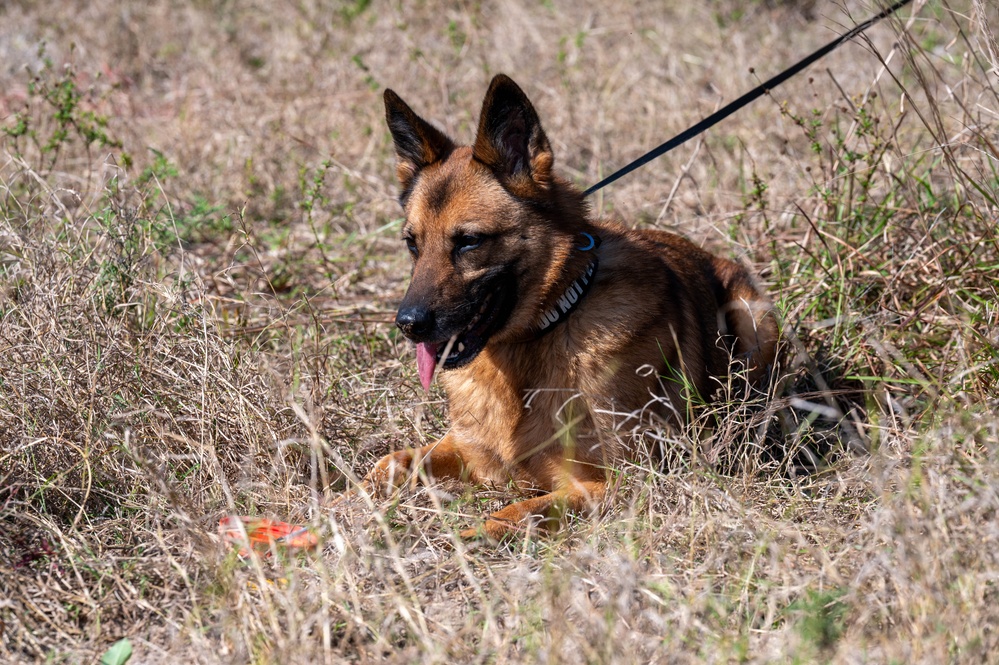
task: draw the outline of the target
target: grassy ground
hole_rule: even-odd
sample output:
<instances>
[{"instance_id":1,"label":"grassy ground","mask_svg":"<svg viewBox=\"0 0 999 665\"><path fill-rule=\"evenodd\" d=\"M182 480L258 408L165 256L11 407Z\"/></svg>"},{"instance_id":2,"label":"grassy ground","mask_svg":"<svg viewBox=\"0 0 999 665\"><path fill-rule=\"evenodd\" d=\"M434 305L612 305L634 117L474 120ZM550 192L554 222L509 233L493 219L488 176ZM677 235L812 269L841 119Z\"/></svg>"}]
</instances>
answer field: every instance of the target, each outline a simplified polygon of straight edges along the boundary
<instances>
[{"instance_id":1,"label":"grassy ground","mask_svg":"<svg viewBox=\"0 0 999 665\"><path fill-rule=\"evenodd\" d=\"M999 659L999 248L999 88L996 7L984 0L923 2L831 56L717 128L595 197L595 208L633 225L676 229L715 251L751 263L779 305L791 353L767 406L725 403L684 431L661 433L671 454L665 466L640 461L620 472L614 505L598 518L574 520L558 535L484 546L459 542L454 535L503 499L502 491L447 485L407 492L397 501L330 512L321 506L384 452L439 436L448 421L439 392L420 393L412 351L390 323L408 275L380 94L388 86L455 135L469 141L488 79L504 71L520 82L538 107L563 172L585 187L876 11L857 2L563 3L224 2L152 0L146 3L4 3L0 8L0 384L0 661L93 662L121 637L131 640L134 662L987 662ZM323 543L313 555L243 564L217 542L217 520L227 513L268 515L309 524ZM814 454L826 454L816 473L801 473Z\"/></svg>"}]
</instances>

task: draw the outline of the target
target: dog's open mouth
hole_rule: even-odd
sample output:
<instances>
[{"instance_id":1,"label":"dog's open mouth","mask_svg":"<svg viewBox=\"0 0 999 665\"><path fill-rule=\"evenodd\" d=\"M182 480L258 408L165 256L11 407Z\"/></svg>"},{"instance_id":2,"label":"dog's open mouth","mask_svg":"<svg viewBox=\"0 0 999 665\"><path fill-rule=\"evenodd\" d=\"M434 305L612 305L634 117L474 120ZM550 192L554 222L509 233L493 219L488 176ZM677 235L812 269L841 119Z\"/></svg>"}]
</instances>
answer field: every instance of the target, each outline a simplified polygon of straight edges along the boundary
<instances>
[{"instance_id":1,"label":"dog's open mouth","mask_svg":"<svg viewBox=\"0 0 999 665\"><path fill-rule=\"evenodd\" d=\"M437 368L452 369L463 366L474 359L483 349L491 335L505 324L513 305L513 289L505 288L502 283L498 288L490 292L485 298L474 315L462 330L444 342L421 342L417 344L417 367L423 389L428 390Z\"/></svg>"}]
</instances>

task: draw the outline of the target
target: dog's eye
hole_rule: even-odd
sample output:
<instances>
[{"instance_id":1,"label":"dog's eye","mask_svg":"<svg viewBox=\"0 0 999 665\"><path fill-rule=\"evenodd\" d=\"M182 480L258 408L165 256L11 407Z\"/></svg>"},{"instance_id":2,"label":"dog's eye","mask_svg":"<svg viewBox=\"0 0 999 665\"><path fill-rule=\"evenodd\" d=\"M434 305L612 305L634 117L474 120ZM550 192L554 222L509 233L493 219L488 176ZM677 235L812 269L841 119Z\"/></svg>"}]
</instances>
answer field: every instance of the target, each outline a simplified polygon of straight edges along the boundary
<instances>
[{"instance_id":1,"label":"dog's eye","mask_svg":"<svg viewBox=\"0 0 999 665\"><path fill-rule=\"evenodd\" d=\"M483 238L483 236L476 234L464 234L457 237L454 242L456 250L461 253L463 253L475 249L481 245Z\"/></svg>"},{"instance_id":2,"label":"dog's eye","mask_svg":"<svg viewBox=\"0 0 999 665\"><path fill-rule=\"evenodd\" d=\"M414 258L418 257L419 251L416 242L414 238L410 236L403 238L409 251L413 256Z\"/></svg>"}]
</instances>

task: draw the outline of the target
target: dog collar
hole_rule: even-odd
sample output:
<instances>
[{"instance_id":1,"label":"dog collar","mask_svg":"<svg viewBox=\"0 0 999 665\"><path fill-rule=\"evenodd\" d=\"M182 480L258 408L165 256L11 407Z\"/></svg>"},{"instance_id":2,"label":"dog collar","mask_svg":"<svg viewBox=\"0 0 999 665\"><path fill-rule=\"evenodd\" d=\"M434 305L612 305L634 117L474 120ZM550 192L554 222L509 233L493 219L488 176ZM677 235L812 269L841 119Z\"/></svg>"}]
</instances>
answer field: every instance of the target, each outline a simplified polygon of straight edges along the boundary
<instances>
[{"instance_id":1,"label":"dog collar","mask_svg":"<svg viewBox=\"0 0 999 665\"><path fill-rule=\"evenodd\" d=\"M544 312L537 320L536 327L539 336L551 331L559 323L565 320L572 313L588 292L593 282L598 265L598 260L595 253L581 275L572 282L556 301L554 306ZM600 239L588 233L580 234L585 238L584 245L576 248L581 251L591 251L600 245Z\"/></svg>"}]
</instances>

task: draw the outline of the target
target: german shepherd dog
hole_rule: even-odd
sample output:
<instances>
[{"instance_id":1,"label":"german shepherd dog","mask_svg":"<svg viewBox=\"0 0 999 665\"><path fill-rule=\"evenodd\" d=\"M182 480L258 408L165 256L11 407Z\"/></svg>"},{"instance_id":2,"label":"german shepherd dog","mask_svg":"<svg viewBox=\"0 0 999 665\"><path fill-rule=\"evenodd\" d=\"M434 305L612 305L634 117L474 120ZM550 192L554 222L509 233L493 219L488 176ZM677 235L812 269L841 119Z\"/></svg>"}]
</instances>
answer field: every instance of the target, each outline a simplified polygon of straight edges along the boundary
<instances>
[{"instance_id":1,"label":"german shepherd dog","mask_svg":"<svg viewBox=\"0 0 999 665\"><path fill-rule=\"evenodd\" d=\"M489 515L482 526L461 532L467 538L483 534L493 539L534 526L554 527L564 511L597 507L608 493L608 470L636 453L638 426L651 420L684 422L692 396L707 400L732 376L756 385L774 362L778 327L771 305L742 266L710 254L677 235L657 230L630 230L619 223L592 219L582 193L555 173L553 151L530 100L510 78L500 74L493 79L484 100L474 145L460 146L415 113L391 89L384 92L386 116L398 158L397 172L406 219L402 233L413 263L411 282L397 313L396 324L416 346L418 375L427 390L437 370L448 397L452 429L435 444L396 452L381 459L362 483L370 492L402 485L418 471L430 478L459 478L475 482L513 486L520 493L534 494Z\"/></svg>"}]
</instances>

